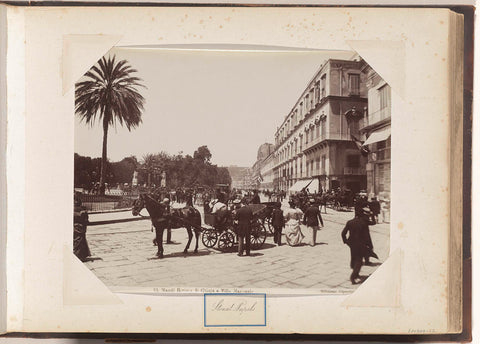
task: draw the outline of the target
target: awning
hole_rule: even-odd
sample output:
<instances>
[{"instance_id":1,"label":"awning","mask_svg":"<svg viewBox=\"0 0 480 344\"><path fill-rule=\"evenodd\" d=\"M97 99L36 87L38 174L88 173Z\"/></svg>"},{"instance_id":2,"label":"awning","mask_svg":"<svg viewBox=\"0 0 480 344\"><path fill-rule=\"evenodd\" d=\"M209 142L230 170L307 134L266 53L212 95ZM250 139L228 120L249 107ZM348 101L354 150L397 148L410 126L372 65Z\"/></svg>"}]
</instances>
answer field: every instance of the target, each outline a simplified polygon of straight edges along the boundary
<instances>
[{"instance_id":1,"label":"awning","mask_svg":"<svg viewBox=\"0 0 480 344\"><path fill-rule=\"evenodd\" d=\"M319 184L317 179L308 179L306 180L301 180L296 182L289 190L289 191L294 192L298 192L305 188L305 187L308 189L309 193L317 193L319 189Z\"/></svg>"},{"instance_id":2,"label":"awning","mask_svg":"<svg viewBox=\"0 0 480 344\"><path fill-rule=\"evenodd\" d=\"M388 128L374 132L371 133L371 134L363 144L363 146L377 142L383 141L388 139L391 135L391 128Z\"/></svg>"}]
</instances>

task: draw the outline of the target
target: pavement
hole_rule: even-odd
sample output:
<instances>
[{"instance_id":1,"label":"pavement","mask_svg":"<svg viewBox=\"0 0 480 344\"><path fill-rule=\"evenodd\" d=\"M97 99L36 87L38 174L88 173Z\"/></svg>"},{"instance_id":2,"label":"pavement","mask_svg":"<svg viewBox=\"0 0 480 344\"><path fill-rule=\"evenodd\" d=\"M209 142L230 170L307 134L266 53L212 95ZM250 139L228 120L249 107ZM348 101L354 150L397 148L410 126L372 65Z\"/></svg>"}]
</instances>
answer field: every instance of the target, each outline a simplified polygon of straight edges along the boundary
<instances>
[{"instance_id":1,"label":"pavement","mask_svg":"<svg viewBox=\"0 0 480 344\"><path fill-rule=\"evenodd\" d=\"M353 217L353 212L341 212L328 209L328 214L322 214L325 226L317 234L317 245L291 247L285 244L279 247L273 243L273 236L268 236L262 248L253 252L250 257L238 257L236 252L222 252L217 249L203 246L200 235L198 253L193 253L195 238L186 256L183 251L188 238L186 230L181 228L172 230L173 244L164 244L164 259L151 259L157 251L152 242L154 235L151 230L151 222L147 219L131 222L116 222L88 227L87 238L92 254L99 259L85 263L92 272L109 287L213 287L236 288L282 288L340 290L355 290L359 285L352 285L349 279L351 271L349 266L350 254L348 246L344 245L340 234L346 222ZM389 224L378 224L370 227L372 239L379 260L372 259L373 266L363 266L360 275L366 278L389 256Z\"/></svg>"},{"instance_id":2,"label":"pavement","mask_svg":"<svg viewBox=\"0 0 480 344\"><path fill-rule=\"evenodd\" d=\"M134 216L131 209L123 209L125 210L120 210L97 212L89 212L89 226L93 226L111 224L121 222L127 222L132 221L143 220L150 215L148 213L144 208L140 214L143 216Z\"/></svg>"}]
</instances>

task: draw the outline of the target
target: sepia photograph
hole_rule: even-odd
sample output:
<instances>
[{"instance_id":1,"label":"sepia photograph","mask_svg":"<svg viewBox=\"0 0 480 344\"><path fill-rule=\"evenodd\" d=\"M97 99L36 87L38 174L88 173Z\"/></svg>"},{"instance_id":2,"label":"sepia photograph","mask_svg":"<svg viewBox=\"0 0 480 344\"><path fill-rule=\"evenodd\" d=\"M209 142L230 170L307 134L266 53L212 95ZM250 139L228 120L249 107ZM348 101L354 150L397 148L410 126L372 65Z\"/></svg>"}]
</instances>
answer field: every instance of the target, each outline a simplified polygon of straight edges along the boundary
<instances>
[{"instance_id":1,"label":"sepia photograph","mask_svg":"<svg viewBox=\"0 0 480 344\"><path fill-rule=\"evenodd\" d=\"M114 47L85 73L75 84L75 124L73 240L74 253L108 288L214 288L310 290L317 293L352 293L389 257L390 238L391 142L391 88L373 68L354 51L300 50L272 47L221 47L215 49L176 47Z\"/></svg>"}]
</instances>

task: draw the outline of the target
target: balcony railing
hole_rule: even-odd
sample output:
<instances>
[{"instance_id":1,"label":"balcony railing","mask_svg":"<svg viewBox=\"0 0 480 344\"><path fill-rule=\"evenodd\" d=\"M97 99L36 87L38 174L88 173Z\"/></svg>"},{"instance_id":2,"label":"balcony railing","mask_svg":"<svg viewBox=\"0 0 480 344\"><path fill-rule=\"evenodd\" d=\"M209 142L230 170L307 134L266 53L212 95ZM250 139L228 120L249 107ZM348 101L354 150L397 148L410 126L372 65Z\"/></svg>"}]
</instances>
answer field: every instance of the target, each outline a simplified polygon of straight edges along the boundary
<instances>
[{"instance_id":1,"label":"balcony railing","mask_svg":"<svg viewBox=\"0 0 480 344\"><path fill-rule=\"evenodd\" d=\"M314 146L320 142L326 140L326 139L333 140L344 140L351 141L351 136L347 133L330 133L327 135L325 134L318 137L309 142L305 145L305 149L308 149Z\"/></svg>"},{"instance_id":2,"label":"balcony railing","mask_svg":"<svg viewBox=\"0 0 480 344\"><path fill-rule=\"evenodd\" d=\"M374 124L383 120L391 117L391 109L389 106L382 109L372 113L368 114L369 115L364 118L364 127Z\"/></svg>"},{"instance_id":3,"label":"balcony railing","mask_svg":"<svg viewBox=\"0 0 480 344\"><path fill-rule=\"evenodd\" d=\"M344 175L362 175L366 174L366 170L364 168L358 167L344 167Z\"/></svg>"}]
</instances>

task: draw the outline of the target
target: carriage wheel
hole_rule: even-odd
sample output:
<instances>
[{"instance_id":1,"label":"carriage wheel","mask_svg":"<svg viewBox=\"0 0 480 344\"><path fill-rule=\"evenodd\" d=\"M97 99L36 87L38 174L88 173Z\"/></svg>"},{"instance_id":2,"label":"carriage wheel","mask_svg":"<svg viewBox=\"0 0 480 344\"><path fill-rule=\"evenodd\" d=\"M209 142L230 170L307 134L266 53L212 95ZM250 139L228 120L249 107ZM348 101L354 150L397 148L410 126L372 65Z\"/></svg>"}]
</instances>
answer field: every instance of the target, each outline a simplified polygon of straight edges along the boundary
<instances>
[{"instance_id":1,"label":"carriage wheel","mask_svg":"<svg viewBox=\"0 0 480 344\"><path fill-rule=\"evenodd\" d=\"M217 242L218 238L218 236L216 232L214 230L210 229L205 229L202 233L202 242L205 247L210 248L214 247Z\"/></svg>"},{"instance_id":2,"label":"carriage wheel","mask_svg":"<svg viewBox=\"0 0 480 344\"><path fill-rule=\"evenodd\" d=\"M223 251L226 251L232 248L233 248L234 242L235 242L235 238L233 234L231 232L227 231L223 233L222 233L219 238L218 241L218 248Z\"/></svg>"},{"instance_id":3,"label":"carriage wheel","mask_svg":"<svg viewBox=\"0 0 480 344\"><path fill-rule=\"evenodd\" d=\"M265 229L263 225L260 221L258 221L253 224L251 234L251 246L253 250L259 249L264 243L266 239L267 234Z\"/></svg>"},{"instance_id":4,"label":"carriage wheel","mask_svg":"<svg viewBox=\"0 0 480 344\"><path fill-rule=\"evenodd\" d=\"M270 234L272 234L274 233L274 229L272 223L272 219L268 217L266 217L263 221L263 223L262 223L265 229L267 229Z\"/></svg>"}]
</instances>

